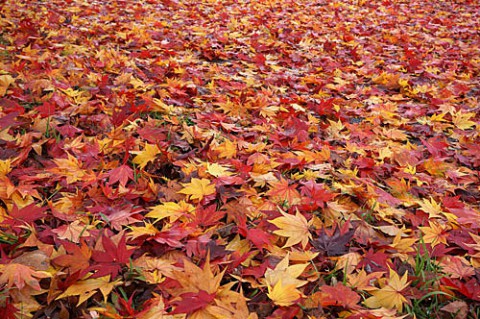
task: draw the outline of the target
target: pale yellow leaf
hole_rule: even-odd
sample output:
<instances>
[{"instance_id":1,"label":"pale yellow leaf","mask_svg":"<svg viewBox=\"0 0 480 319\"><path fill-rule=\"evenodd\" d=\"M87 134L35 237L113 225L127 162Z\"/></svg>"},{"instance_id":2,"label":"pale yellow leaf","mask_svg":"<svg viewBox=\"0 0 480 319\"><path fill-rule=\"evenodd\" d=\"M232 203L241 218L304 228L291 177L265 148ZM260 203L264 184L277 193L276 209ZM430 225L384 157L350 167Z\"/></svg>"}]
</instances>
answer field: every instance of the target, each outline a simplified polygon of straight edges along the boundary
<instances>
[{"instance_id":1,"label":"pale yellow leaf","mask_svg":"<svg viewBox=\"0 0 480 319\"><path fill-rule=\"evenodd\" d=\"M476 122L469 120L477 114L473 113L474 112L466 113L459 112L452 115L452 122L455 126L456 127L462 130L466 130L472 128L477 123L474 123Z\"/></svg>"},{"instance_id":2,"label":"pale yellow leaf","mask_svg":"<svg viewBox=\"0 0 480 319\"><path fill-rule=\"evenodd\" d=\"M279 230L275 230L274 234L284 237L288 238L286 243L282 248L290 247L296 244L300 243L304 249L308 242L312 237L309 231L309 227L307 221L303 215L297 210L296 215L291 215L284 212L280 211L283 216L270 221L269 222L273 224L279 228Z\"/></svg>"},{"instance_id":3,"label":"pale yellow leaf","mask_svg":"<svg viewBox=\"0 0 480 319\"><path fill-rule=\"evenodd\" d=\"M394 308L401 312L403 308L403 304L408 302L406 298L403 296L402 291L409 285L408 278L408 271L400 278L398 274L394 270L390 269L389 278L386 285L385 285L380 289L370 292L373 296L367 299L366 299L364 303L366 307L373 308L378 308L383 307L389 309Z\"/></svg>"},{"instance_id":4,"label":"pale yellow leaf","mask_svg":"<svg viewBox=\"0 0 480 319\"><path fill-rule=\"evenodd\" d=\"M296 303L297 300L302 297L302 294L295 288L295 284L287 285L283 285L281 279L273 286L268 286L268 291L267 295L276 305L281 306L290 306Z\"/></svg>"},{"instance_id":5,"label":"pale yellow leaf","mask_svg":"<svg viewBox=\"0 0 480 319\"><path fill-rule=\"evenodd\" d=\"M172 223L174 222L184 215L189 215L195 211L195 207L192 205L183 201L177 202L179 203L173 202L166 202L156 206L155 205L147 215L146 213L146 217L158 219L156 221L169 217L169 221Z\"/></svg>"},{"instance_id":6,"label":"pale yellow leaf","mask_svg":"<svg viewBox=\"0 0 480 319\"><path fill-rule=\"evenodd\" d=\"M233 174L233 173L229 171L227 167L221 165L216 163L208 163L207 166L207 172L211 175L215 177L230 176Z\"/></svg>"},{"instance_id":7,"label":"pale yellow leaf","mask_svg":"<svg viewBox=\"0 0 480 319\"><path fill-rule=\"evenodd\" d=\"M294 285L296 288L305 285L308 281L297 279L304 271L308 265L308 263L289 265L289 254L287 254L284 259L283 259L276 265L275 269L267 269L265 273L265 280L268 286L275 286L281 279L284 285Z\"/></svg>"}]
</instances>

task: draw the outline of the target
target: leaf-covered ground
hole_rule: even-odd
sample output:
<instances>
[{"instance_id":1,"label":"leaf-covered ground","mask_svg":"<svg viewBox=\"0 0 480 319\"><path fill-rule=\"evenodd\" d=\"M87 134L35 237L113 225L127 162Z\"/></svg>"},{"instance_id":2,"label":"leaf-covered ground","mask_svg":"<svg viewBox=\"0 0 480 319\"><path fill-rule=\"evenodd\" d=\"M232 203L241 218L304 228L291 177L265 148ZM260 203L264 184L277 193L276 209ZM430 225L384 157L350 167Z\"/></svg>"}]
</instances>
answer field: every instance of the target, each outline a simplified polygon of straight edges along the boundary
<instances>
[{"instance_id":1,"label":"leaf-covered ground","mask_svg":"<svg viewBox=\"0 0 480 319\"><path fill-rule=\"evenodd\" d=\"M480 318L480 115L480 11L477 1L319 1L159 1L5 0L0 3L0 318L350 318Z\"/></svg>"}]
</instances>

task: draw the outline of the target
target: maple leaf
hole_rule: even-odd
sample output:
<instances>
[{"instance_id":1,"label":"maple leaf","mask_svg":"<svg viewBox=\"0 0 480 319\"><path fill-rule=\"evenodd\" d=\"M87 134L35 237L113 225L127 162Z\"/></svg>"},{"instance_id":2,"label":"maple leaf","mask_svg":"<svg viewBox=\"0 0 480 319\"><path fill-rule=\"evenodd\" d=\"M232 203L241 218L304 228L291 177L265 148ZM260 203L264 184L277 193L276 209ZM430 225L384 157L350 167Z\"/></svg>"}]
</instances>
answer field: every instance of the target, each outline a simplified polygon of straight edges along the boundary
<instances>
[{"instance_id":1,"label":"maple leaf","mask_svg":"<svg viewBox=\"0 0 480 319\"><path fill-rule=\"evenodd\" d=\"M304 201L310 205L314 204L316 206L313 208L324 207L327 202L336 197L336 195L331 193L325 189L322 185L314 182L315 181L310 180L305 182L300 189L301 195L308 197Z\"/></svg>"},{"instance_id":2,"label":"maple leaf","mask_svg":"<svg viewBox=\"0 0 480 319\"><path fill-rule=\"evenodd\" d=\"M184 260L183 271L173 271L172 277L180 283L183 288L182 291L185 292L197 292L202 290L209 294L213 294L217 291L220 286L220 283L225 271L222 272L216 275L212 272L209 260L207 260L203 267L203 269L199 267L187 260Z\"/></svg>"},{"instance_id":3,"label":"maple leaf","mask_svg":"<svg viewBox=\"0 0 480 319\"><path fill-rule=\"evenodd\" d=\"M475 274L474 268L470 266L468 261L464 258L457 256L445 256L442 260L440 264L442 268L442 272L446 273L451 278L467 279Z\"/></svg>"},{"instance_id":4,"label":"maple leaf","mask_svg":"<svg viewBox=\"0 0 480 319\"><path fill-rule=\"evenodd\" d=\"M446 312L452 315L452 316L455 315L454 319L464 319L468 318L468 313L469 309L468 305L465 301L457 300L453 301L446 305L441 308L441 310Z\"/></svg>"},{"instance_id":5,"label":"maple leaf","mask_svg":"<svg viewBox=\"0 0 480 319\"><path fill-rule=\"evenodd\" d=\"M114 278L120 271L124 266L129 264L130 260L130 256L134 253L134 249L127 249L126 241L126 237L122 236L117 245L115 245L111 238L103 234L102 239L103 250L94 250L92 253L92 258L96 263L92 265L89 269L96 270L96 273L91 277L94 278L102 277L106 275L110 275Z\"/></svg>"},{"instance_id":6,"label":"maple leaf","mask_svg":"<svg viewBox=\"0 0 480 319\"><path fill-rule=\"evenodd\" d=\"M267 286L268 290L267 296L277 305L282 306L290 306L296 303L303 295L296 289L295 284L285 285L282 284L281 278L273 287L269 285Z\"/></svg>"},{"instance_id":7,"label":"maple leaf","mask_svg":"<svg viewBox=\"0 0 480 319\"><path fill-rule=\"evenodd\" d=\"M132 163L139 165L140 169L142 169L150 162L156 161L155 160L157 155L161 153L160 149L159 148L156 144L153 144L145 143L144 150L142 151L130 151L130 153L135 154L137 154L132 161Z\"/></svg>"},{"instance_id":8,"label":"maple leaf","mask_svg":"<svg viewBox=\"0 0 480 319\"><path fill-rule=\"evenodd\" d=\"M225 302L219 303L219 305L211 306L209 308L209 313L213 315L215 318L222 319L236 318L243 319L258 319L257 313L250 312L247 305L247 301L243 294L242 290L240 290L240 293L231 294Z\"/></svg>"},{"instance_id":9,"label":"maple leaf","mask_svg":"<svg viewBox=\"0 0 480 319\"><path fill-rule=\"evenodd\" d=\"M295 288L301 287L307 283L307 281L297 279L304 271L308 265L307 263L303 264L297 264L289 266L289 254L287 254L276 266L274 269L267 269L265 273L265 280L267 284L272 287L275 286L278 281L282 280L283 285L294 285Z\"/></svg>"},{"instance_id":10,"label":"maple leaf","mask_svg":"<svg viewBox=\"0 0 480 319\"><path fill-rule=\"evenodd\" d=\"M76 243L80 242L81 237L86 237L90 236L88 229L94 228L94 226L88 225L83 224L81 220L76 220L68 225L63 225L51 231L56 234L57 234L59 239L66 239Z\"/></svg>"},{"instance_id":11,"label":"maple leaf","mask_svg":"<svg viewBox=\"0 0 480 319\"><path fill-rule=\"evenodd\" d=\"M370 292L372 296L364 301L365 305L370 308L377 308L384 307L388 309L396 308L398 311L402 311L403 304L408 302L406 298L403 296L402 292L405 288L409 286L408 278L408 274L407 272L400 278L398 274L394 270L390 269L389 277L386 284L380 289Z\"/></svg>"},{"instance_id":12,"label":"maple leaf","mask_svg":"<svg viewBox=\"0 0 480 319\"><path fill-rule=\"evenodd\" d=\"M439 218L443 212L443 211L440 204L435 201L432 197L430 197L430 201L426 199L424 199L420 202L419 200L418 204L420 205L420 209L429 214L429 218Z\"/></svg>"},{"instance_id":13,"label":"maple leaf","mask_svg":"<svg viewBox=\"0 0 480 319\"><path fill-rule=\"evenodd\" d=\"M270 188L267 192L266 195L270 196L280 204L286 203L291 206L298 204L301 200L300 195L296 189L297 185L295 184L289 185L289 181L285 179L281 179L278 181L274 181L270 182Z\"/></svg>"},{"instance_id":14,"label":"maple leaf","mask_svg":"<svg viewBox=\"0 0 480 319\"><path fill-rule=\"evenodd\" d=\"M175 260L171 260L164 258L157 258L144 255L132 261L133 266L140 268L148 283L157 284L163 282L165 279L165 277L172 277L172 271L181 271L182 269L174 265L176 262Z\"/></svg>"},{"instance_id":15,"label":"maple leaf","mask_svg":"<svg viewBox=\"0 0 480 319\"><path fill-rule=\"evenodd\" d=\"M18 289L22 289L26 286L29 286L35 290L41 291L41 288L39 284L39 280L43 278L48 278L52 275L44 271L37 271L28 266L18 263L11 263L4 265L0 265L0 284L6 284L7 288L17 287Z\"/></svg>"},{"instance_id":16,"label":"maple leaf","mask_svg":"<svg viewBox=\"0 0 480 319\"><path fill-rule=\"evenodd\" d=\"M202 309L208 306L211 302L215 300L215 294L210 294L203 290L194 293L193 292L185 293L180 295L181 300L172 302L172 305L176 307L170 314L178 314L183 313L190 314Z\"/></svg>"},{"instance_id":17,"label":"maple leaf","mask_svg":"<svg viewBox=\"0 0 480 319\"><path fill-rule=\"evenodd\" d=\"M273 233L280 236L288 238L283 248L290 247L296 244L301 243L302 247L306 246L308 242L312 237L309 231L309 226L307 221L303 215L297 210L295 215L288 214L280 210L280 213L284 216L268 221L273 224L279 228L279 230L275 230Z\"/></svg>"},{"instance_id":18,"label":"maple leaf","mask_svg":"<svg viewBox=\"0 0 480 319\"><path fill-rule=\"evenodd\" d=\"M3 97L7 92L8 87L12 84L13 84L15 80L14 79L11 75L7 74L2 74L4 75L0 75L0 97Z\"/></svg>"},{"instance_id":19,"label":"maple leaf","mask_svg":"<svg viewBox=\"0 0 480 319\"><path fill-rule=\"evenodd\" d=\"M392 244L391 243L390 247L394 248L398 253L394 255L401 257L400 258L405 261L408 259L408 254L415 252L414 245L418 240L419 239L415 238L402 237L403 233L400 231L394 238Z\"/></svg>"},{"instance_id":20,"label":"maple leaf","mask_svg":"<svg viewBox=\"0 0 480 319\"><path fill-rule=\"evenodd\" d=\"M334 306L340 306L349 309L355 309L360 307L357 305L360 301L360 295L355 292L351 289L347 287L340 283L338 283L334 286L330 286L324 285L320 287L320 293L318 296L320 305L323 307Z\"/></svg>"},{"instance_id":21,"label":"maple leaf","mask_svg":"<svg viewBox=\"0 0 480 319\"><path fill-rule=\"evenodd\" d=\"M234 158L237 154L237 143L229 140L225 140L224 142L214 147L215 150L219 152L219 157L221 158L225 158L229 159Z\"/></svg>"},{"instance_id":22,"label":"maple leaf","mask_svg":"<svg viewBox=\"0 0 480 319\"><path fill-rule=\"evenodd\" d=\"M16 319L18 318L16 314L18 314L19 309L17 308L7 299L4 305L0 306L0 317L6 319Z\"/></svg>"},{"instance_id":23,"label":"maple leaf","mask_svg":"<svg viewBox=\"0 0 480 319\"><path fill-rule=\"evenodd\" d=\"M8 216L13 219L7 220L4 222L8 224L12 223L15 224L19 221L23 223L31 223L44 217L45 217L45 213L46 207L39 207L33 203L19 209L18 205L14 205Z\"/></svg>"},{"instance_id":24,"label":"maple leaf","mask_svg":"<svg viewBox=\"0 0 480 319\"><path fill-rule=\"evenodd\" d=\"M347 245L351 240L355 233L355 229L348 230L348 225L343 227L335 226L334 231L330 231L327 233L326 229L322 229L320 233L318 238L312 241L312 245L319 250L325 252L329 256L337 256L342 255L348 252L348 248Z\"/></svg>"},{"instance_id":25,"label":"maple leaf","mask_svg":"<svg viewBox=\"0 0 480 319\"><path fill-rule=\"evenodd\" d=\"M206 196L212 195L216 193L215 185L210 183L210 180L204 179L192 178L191 182L182 184L184 188L177 192L183 194L188 195L191 200L195 200L196 199L200 201Z\"/></svg>"},{"instance_id":26,"label":"maple leaf","mask_svg":"<svg viewBox=\"0 0 480 319\"><path fill-rule=\"evenodd\" d=\"M106 302L107 297L114 288L122 284L122 281L118 280L112 281L110 280L110 276L104 276L97 278L89 278L75 282L75 283L67 288L63 293L56 297L56 300L61 299L72 296L78 296L79 298L77 304L78 307L80 305L94 295L97 291L101 292Z\"/></svg>"},{"instance_id":27,"label":"maple leaf","mask_svg":"<svg viewBox=\"0 0 480 319\"><path fill-rule=\"evenodd\" d=\"M368 291L372 290L376 290L377 288L373 286L374 281L375 282L384 275L384 272L373 272L368 274L363 268L358 273L354 274L349 274L347 277L347 281L350 287L352 287L360 291L361 290Z\"/></svg>"},{"instance_id":28,"label":"maple leaf","mask_svg":"<svg viewBox=\"0 0 480 319\"><path fill-rule=\"evenodd\" d=\"M440 243L447 244L447 238L448 234L446 231L446 226L442 225L435 221L429 221L429 226L419 227L419 228L424 234L423 239L425 243L429 243L434 247Z\"/></svg>"},{"instance_id":29,"label":"maple leaf","mask_svg":"<svg viewBox=\"0 0 480 319\"><path fill-rule=\"evenodd\" d=\"M129 179L130 180L134 180L133 171L129 166L125 164L113 169L108 173L109 179L109 184L111 185L117 182L122 186L125 187Z\"/></svg>"},{"instance_id":30,"label":"maple leaf","mask_svg":"<svg viewBox=\"0 0 480 319\"><path fill-rule=\"evenodd\" d=\"M469 120L477 114L473 113L467 113L457 112L459 113L454 113L452 116L452 122L455 126L456 127L462 130L467 130L471 128L477 123L474 123L476 122Z\"/></svg>"},{"instance_id":31,"label":"maple leaf","mask_svg":"<svg viewBox=\"0 0 480 319\"><path fill-rule=\"evenodd\" d=\"M11 164L12 161L9 159L5 160L0 160L0 178L4 178L12 169Z\"/></svg>"},{"instance_id":32,"label":"maple leaf","mask_svg":"<svg viewBox=\"0 0 480 319\"><path fill-rule=\"evenodd\" d=\"M230 318L233 312L227 309L232 309L232 302L237 303L233 308L241 310L241 304L237 304L240 298L239 294L231 290L235 283L231 282L224 285L220 286L225 270L214 275L209 262L210 256L207 254L207 260L204 265L203 269L195 265L188 260L184 260L184 266L182 271L172 271L171 278L178 282L180 287L172 289L172 293L179 297L172 303L178 306L173 311L176 313L189 313L191 318L215 318L213 314L223 314L227 313ZM219 318L228 318L220 316ZM246 309L243 309L244 314Z\"/></svg>"},{"instance_id":33,"label":"maple leaf","mask_svg":"<svg viewBox=\"0 0 480 319\"><path fill-rule=\"evenodd\" d=\"M207 172L211 175L215 177L219 177L230 176L233 174L231 171L229 171L228 167L223 166L217 163L208 163L207 166Z\"/></svg>"},{"instance_id":34,"label":"maple leaf","mask_svg":"<svg viewBox=\"0 0 480 319\"><path fill-rule=\"evenodd\" d=\"M62 255L56 257L51 261L56 265L69 268L70 273L75 273L75 272L87 269L90 265L90 258L92 254L91 250L83 240L79 246L73 243L68 242L64 242L62 246L64 247L68 254Z\"/></svg>"},{"instance_id":35,"label":"maple leaf","mask_svg":"<svg viewBox=\"0 0 480 319\"><path fill-rule=\"evenodd\" d=\"M77 158L68 153L66 159L62 158L53 160L57 166L48 170L55 174L57 174L61 176L65 176L67 183L71 184L77 181L82 181L85 176L86 178L86 172L82 169L81 164Z\"/></svg>"},{"instance_id":36,"label":"maple leaf","mask_svg":"<svg viewBox=\"0 0 480 319\"><path fill-rule=\"evenodd\" d=\"M113 229L119 231L125 226L136 223L136 222L140 222L143 216L139 213L143 211L143 208L137 207L135 208L128 205L124 206L116 207L105 207L101 216ZM101 205L97 209L102 209Z\"/></svg>"},{"instance_id":37,"label":"maple leaf","mask_svg":"<svg viewBox=\"0 0 480 319\"><path fill-rule=\"evenodd\" d=\"M150 218L154 218L158 221L168 217L171 224L183 216L192 214L195 210L194 206L184 201L180 201L179 203L171 202L166 202L159 205L152 207L150 212L145 216Z\"/></svg>"},{"instance_id":38,"label":"maple leaf","mask_svg":"<svg viewBox=\"0 0 480 319\"><path fill-rule=\"evenodd\" d=\"M127 227L132 231L128 233L129 240L130 239L135 239L143 236L156 237L154 236L160 233L160 231L154 225L146 222L144 222L144 226L131 226Z\"/></svg>"}]
</instances>

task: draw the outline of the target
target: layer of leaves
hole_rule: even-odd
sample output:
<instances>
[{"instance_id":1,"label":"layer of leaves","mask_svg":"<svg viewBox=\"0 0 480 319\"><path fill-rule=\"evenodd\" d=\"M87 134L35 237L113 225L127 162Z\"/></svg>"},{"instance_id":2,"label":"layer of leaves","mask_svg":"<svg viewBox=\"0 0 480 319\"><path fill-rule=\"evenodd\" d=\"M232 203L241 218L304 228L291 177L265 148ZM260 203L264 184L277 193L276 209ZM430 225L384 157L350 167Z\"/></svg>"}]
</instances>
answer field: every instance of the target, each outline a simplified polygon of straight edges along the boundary
<instances>
[{"instance_id":1,"label":"layer of leaves","mask_svg":"<svg viewBox=\"0 0 480 319\"><path fill-rule=\"evenodd\" d=\"M333 318L480 317L480 205L480 126L479 122L480 44L478 4L474 1L323 1L181 1L167 0L115 1L42 1L2 0L0 23L0 309L2 317L43 318Z\"/></svg>"}]
</instances>

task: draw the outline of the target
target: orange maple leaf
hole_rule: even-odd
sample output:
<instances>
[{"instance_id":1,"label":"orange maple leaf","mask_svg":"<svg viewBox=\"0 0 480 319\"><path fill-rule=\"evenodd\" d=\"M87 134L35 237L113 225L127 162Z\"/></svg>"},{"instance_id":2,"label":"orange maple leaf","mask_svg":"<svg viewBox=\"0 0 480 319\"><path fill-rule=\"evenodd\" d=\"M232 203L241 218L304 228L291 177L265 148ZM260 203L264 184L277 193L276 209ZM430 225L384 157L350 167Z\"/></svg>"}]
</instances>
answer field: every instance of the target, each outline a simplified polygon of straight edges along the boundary
<instances>
[{"instance_id":1,"label":"orange maple leaf","mask_svg":"<svg viewBox=\"0 0 480 319\"><path fill-rule=\"evenodd\" d=\"M22 289L27 285L31 287L35 290L41 290L39 283L39 279L51 277L50 273L43 271L37 271L28 266L22 264L16 263L11 263L6 265L0 265L0 284L6 284L7 288L17 287L18 289Z\"/></svg>"},{"instance_id":2,"label":"orange maple leaf","mask_svg":"<svg viewBox=\"0 0 480 319\"><path fill-rule=\"evenodd\" d=\"M299 193L296 189L297 185L295 184L289 185L288 180L282 178L278 181L274 181L270 182L270 188L267 192L266 195L270 196L280 204L286 203L291 206L300 203L301 197Z\"/></svg>"}]
</instances>

